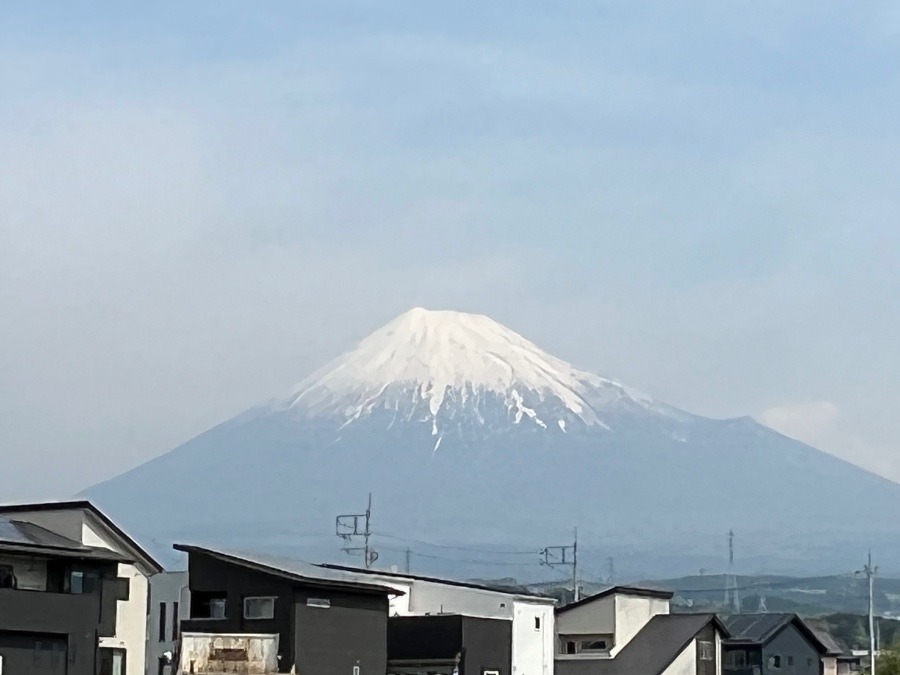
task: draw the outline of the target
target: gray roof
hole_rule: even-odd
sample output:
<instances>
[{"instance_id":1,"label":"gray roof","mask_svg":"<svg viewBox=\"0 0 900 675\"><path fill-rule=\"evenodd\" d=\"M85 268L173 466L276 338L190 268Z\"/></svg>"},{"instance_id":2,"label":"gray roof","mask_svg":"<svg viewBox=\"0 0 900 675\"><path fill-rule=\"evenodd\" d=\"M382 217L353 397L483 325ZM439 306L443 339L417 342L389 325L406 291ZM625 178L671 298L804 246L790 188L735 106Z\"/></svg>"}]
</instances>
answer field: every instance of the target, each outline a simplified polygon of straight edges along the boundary
<instances>
[{"instance_id":1,"label":"gray roof","mask_svg":"<svg viewBox=\"0 0 900 675\"><path fill-rule=\"evenodd\" d=\"M404 595L403 591L388 586L366 581L361 581L359 575L339 570L327 569L299 559L271 555L263 553L180 544L175 544L174 548L181 551L206 555L217 558L226 562L291 580L301 584L336 587L371 593L379 593L391 595Z\"/></svg>"},{"instance_id":2,"label":"gray roof","mask_svg":"<svg viewBox=\"0 0 900 675\"><path fill-rule=\"evenodd\" d=\"M671 614L654 616L646 625L614 658L582 659L556 659L554 671L560 675L660 675L703 629L712 623L721 631L727 635L727 630L714 614Z\"/></svg>"},{"instance_id":3,"label":"gray roof","mask_svg":"<svg viewBox=\"0 0 900 675\"><path fill-rule=\"evenodd\" d=\"M102 560L127 561L125 557L107 548L86 546L77 541L62 536L33 523L0 515L0 548L8 552L40 553L50 556L78 557Z\"/></svg>"},{"instance_id":4,"label":"gray roof","mask_svg":"<svg viewBox=\"0 0 900 675\"><path fill-rule=\"evenodd\" d=\"M798 615L790 613L759 613L755 614L743 614L733 615L727 618L726 623L731 634L730 642L737 643L764 645L789 625L794 625L820 653L825 654L829 653L829 648L819 637Z\"/></svg>"}]
</instances>

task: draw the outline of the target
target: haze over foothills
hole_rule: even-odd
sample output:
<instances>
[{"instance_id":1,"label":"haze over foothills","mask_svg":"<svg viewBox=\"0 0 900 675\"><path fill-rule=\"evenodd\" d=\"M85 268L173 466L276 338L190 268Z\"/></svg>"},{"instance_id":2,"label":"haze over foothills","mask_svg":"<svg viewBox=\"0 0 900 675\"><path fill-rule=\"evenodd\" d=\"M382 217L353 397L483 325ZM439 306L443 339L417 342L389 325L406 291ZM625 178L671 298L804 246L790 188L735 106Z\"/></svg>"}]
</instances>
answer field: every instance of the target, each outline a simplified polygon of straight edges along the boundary
<instances>
[{"instance_id":1,"label":"haze over foothills","mask_svg":"<svg viewBox=\"0 0 900 675\"><path fill-rule=\"evenodd\" d=\"M900 480L898 394L900 155L900 13L894 3L650 3L606 2L424 5L420 3L243 3L219 1L127 7L115 4L3 7L0 30L0 475L2 501L64 497L129 469L293 385L376 329L414 306L484 313L583 370L620 380L678 408L713 418L746 415L893 480Z\"/></svg>"}]
</instances>

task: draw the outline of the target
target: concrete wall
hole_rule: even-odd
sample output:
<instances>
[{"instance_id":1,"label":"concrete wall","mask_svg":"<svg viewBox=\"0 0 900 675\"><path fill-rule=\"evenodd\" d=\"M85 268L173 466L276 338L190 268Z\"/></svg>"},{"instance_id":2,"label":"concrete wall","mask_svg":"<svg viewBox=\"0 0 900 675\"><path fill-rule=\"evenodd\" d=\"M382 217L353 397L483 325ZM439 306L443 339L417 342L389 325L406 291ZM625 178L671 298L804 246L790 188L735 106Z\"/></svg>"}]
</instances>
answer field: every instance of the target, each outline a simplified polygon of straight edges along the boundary
<instances>
[{"instance_id":1,"label":"concrete wall","mask_svg":"<svg viewBox=\"0 0 900 675\"><path fill-rule=\"evenodd\" d=\"M697 660L697 641L693 640L674 660L663 672L662 675L696 675L698 663Z\"/></svg>"},{"instance_id":2,"label":"concrete wall","mask_svg":"<svg viewBox=\"0 0 900 675\"><path fill-rule=\"evenodd\" d=\"M616 595L615 639L615 643L610 653L613 657L636 636L639 631L649 622L651 618L657 615L669 613L669 601L663 599L624 595Z\"/></svg>"}]
</instances>

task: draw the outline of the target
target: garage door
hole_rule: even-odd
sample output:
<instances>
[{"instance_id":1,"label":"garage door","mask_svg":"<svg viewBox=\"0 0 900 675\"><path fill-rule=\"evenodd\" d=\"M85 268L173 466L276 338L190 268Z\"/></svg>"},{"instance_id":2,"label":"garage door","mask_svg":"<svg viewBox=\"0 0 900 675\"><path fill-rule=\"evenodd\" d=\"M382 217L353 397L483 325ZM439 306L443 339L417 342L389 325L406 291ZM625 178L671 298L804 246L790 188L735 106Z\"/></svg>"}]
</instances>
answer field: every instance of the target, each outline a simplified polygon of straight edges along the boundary
<instances>
[{"instance_id":1,"label":"garage door","mask_svg":"<svg viewBox=\"0 0 900 675\"><path fill-rule=\"evenodd\" d=\"M0 632L0 659L2 659L2 675L66 675L67 645L66 639L53 635Z\"/></svg>"}]
</instances>

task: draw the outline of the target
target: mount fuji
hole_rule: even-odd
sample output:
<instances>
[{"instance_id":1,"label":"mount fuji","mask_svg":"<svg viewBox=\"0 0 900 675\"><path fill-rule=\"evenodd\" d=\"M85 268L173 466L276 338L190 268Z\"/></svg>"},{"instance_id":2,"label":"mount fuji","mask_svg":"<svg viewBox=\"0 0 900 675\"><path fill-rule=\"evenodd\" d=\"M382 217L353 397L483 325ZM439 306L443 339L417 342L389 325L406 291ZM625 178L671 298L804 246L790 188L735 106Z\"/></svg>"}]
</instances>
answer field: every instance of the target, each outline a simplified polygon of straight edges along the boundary
<instances>
[{"instance_id":1,"label":"mount fuji","mask_svg":"<svg viewBox=\"0 0 900 675\"><path fill-rule=\"evenodd\" d=\"M718 420L687 413L610 379L579 370L484 315L413 309L373 333L352 350L301 381L288 395L242 413L165 454L82 493L138 534L162 547L176 539L265 549L315 560L337 558L342 542L333 535L336 515L363 512L367 493L374 494L373 540L383 563L399 562L409 548L418 570L531 577L537 574L537 552L542 546L568 541L577 525L587 573L612 556L621 571L630 576L691 573L702 567L721 570L726 532L735 529L743 572L834 572L852 568L868 545L877 548L883 568L900 569L900 485L768 429L749 418Z\"/></svg>"}]
</instances>

